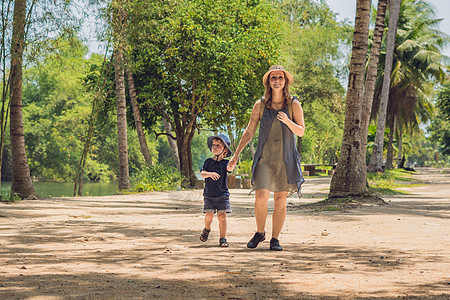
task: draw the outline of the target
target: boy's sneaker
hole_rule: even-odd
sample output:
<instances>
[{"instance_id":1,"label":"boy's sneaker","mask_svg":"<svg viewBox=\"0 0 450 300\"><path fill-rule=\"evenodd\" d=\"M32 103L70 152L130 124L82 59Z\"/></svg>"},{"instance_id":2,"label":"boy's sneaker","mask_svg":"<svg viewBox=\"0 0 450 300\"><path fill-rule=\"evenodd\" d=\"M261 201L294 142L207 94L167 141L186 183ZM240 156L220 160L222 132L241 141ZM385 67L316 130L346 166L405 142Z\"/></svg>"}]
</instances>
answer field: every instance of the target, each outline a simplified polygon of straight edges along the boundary
<instances>
[{"instance_id":1,"label":"boy's sneaker","mask_svg":"<svg viewBox=\"0 0 450 300\"><path fill-rule=\"evenodd\" d=\"M247 247L250 248L256 248L259 243L265 240L265 232L262 233L256 232L250 241L248 242Z\"/></svg>"}]
</instances>

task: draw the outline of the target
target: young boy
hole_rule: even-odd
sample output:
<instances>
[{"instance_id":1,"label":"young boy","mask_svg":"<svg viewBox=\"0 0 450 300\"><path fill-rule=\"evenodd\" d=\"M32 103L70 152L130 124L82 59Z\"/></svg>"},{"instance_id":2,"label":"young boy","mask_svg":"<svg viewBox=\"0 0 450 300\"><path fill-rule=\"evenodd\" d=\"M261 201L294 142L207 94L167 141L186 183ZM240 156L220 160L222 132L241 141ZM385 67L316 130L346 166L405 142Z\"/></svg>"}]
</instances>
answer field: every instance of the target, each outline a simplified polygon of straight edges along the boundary
<instances>
[{"instance_id":1,"label":"young boy","mask_svg":"<svg viewBox=\"0 0 450 300\"><path fill-rule=\"evenodd\" d=\"M231 209L229 199L229 191L227 185L227 168L228 160L223 159L230 156L231 152L229 148L230 142L228 137L222 133L218 135L208 137L207 142L208 146L214 157L206 159L201 172L201 176L205 178L204 199L205 227L200 236L201 241L206 242L211 229L211 224L213 220L214 214L217 210L217 216L219 223L219 230L220 234L219 245L222 247L228 247L229 245L225 237L226 235L227 227L226 214L231 212Z\"/></svg>"}]
</instances>

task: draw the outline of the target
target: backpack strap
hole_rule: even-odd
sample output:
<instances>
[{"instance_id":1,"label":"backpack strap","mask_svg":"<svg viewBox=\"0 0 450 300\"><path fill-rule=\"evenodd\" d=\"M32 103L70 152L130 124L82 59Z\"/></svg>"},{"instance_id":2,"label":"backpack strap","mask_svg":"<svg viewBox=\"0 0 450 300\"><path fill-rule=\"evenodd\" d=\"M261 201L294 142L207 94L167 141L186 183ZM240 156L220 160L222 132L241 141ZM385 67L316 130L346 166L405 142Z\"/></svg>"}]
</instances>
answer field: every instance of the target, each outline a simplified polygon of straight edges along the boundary
<instances>
[{"instance_id":1,"label":"backpack strap","mask_svg":"<svg viewBox=\"0 0 450 300\"><path fill-rule=\"evenodd\" d=\"M294 96L290 102L289 101L288 108L289 116L292 121L293 119L293 109L292 102L295 100L297 100L297 96ZM261 97L260 102L260 107L259 120L261 120L265 107L264 102L264 97Z\"/></svg>"},{"instance_id":2,"label":"backpack strap","mask_svg":"<svg viewBox=\"0 0 450 300\"><path fill-rule=\"evenodd\" d=\"M264 97L261 97L260 102L260 107L259 120L261 120L265 107L264 102Z\"/></svg>"},{"instance_id":3,"label":"backpack strap","mask_svg":"<svg viewBox=\"0 0 450 300\"><path fill-rule=\"evenodd\" d=\"M298 97L297 96L293 96L289 104L288 103L288 108L290 119L293 120L293 107L292 103L294 100L298 100Z\"/></svg>"}]
</instances>

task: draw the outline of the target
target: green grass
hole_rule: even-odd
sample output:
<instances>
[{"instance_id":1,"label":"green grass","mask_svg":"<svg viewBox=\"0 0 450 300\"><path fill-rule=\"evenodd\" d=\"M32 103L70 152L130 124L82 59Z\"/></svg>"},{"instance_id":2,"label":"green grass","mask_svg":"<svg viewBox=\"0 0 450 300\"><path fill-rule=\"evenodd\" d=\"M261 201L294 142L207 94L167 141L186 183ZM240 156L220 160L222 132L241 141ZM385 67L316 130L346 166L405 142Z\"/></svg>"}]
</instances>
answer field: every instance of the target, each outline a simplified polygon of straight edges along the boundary
<instances>
[{"instance_id":1,"label":"green grass","mask_svg":"<svg viewBox=\"0 0 450 300\"><path fill-rule=\"evenodd\" d=\"M369 185L369 190L379 194L386 195L405 194L409 194L399 189L401 188L410 187L421 186L420 181L412 177L415 172L397 169L395 170L387 170L383 173L368 173L367 178Z\"/></svg>"},{"instance_id":2,"label":"green grass","mask_svg":"<svg viewBox=\"0 0 450 300\"><path fill-rule=\"evenodd\" d=\"M328 205L324 207L323 206L322 211L338 211L342 210L342 208L332 205Z\"/></svg>"}]
</instances>

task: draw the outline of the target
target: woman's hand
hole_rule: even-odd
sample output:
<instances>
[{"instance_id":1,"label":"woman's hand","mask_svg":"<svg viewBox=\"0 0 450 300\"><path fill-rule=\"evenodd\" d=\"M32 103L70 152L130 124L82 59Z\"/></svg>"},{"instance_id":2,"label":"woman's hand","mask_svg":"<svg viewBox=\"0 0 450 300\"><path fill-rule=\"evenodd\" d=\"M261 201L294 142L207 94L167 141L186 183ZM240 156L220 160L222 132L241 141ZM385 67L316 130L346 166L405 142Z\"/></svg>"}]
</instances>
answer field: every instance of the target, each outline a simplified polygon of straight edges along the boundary
<instances>
[{"instance_id":1,"label":"woman's hand","mask_svg":"<svg viewBox=\"0 0 450 300\"><path fill-rule=\"evenodd\" d=\"M231 172L232 171L233 171L237 164L238 157L234 157L236 156L234 154L229 161L227 167L227 171Z\"/></svg>"},{"instance_id":2,"label":"woman's hand","mask_svg":"<svg viewBox=\"0 0 450 300\"><path fill-rule=\"evenodd\" d=\"M287 125L291 120L289 118L286 113L285 113L281 111L280 110L277 114L277 119L281 121L282 122Z\"/></svg>"},{"instance_id":3,"label":"woman's hand","mask_svg":"<svg viewBox=\"0 0 450 300\"><path fill-rule=\"evenodd\" d=\"M292 104L293 112L293 119L291 120L285 112L279 111L277 114L277 119L284 123L291 131L291 132L300 137L304 136L305 129L305 125L303 115L303 110L298 100L294 100Z\"/></svg>"}]
</instances>

